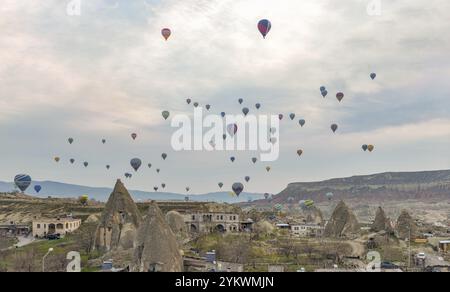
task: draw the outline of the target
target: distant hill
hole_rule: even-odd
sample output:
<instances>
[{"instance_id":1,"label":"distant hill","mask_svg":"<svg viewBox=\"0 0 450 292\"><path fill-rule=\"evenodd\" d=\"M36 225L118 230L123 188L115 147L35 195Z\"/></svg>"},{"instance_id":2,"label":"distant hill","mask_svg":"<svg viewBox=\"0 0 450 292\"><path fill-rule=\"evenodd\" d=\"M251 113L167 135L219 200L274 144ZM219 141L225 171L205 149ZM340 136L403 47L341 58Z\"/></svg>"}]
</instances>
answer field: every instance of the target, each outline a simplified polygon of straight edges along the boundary
<instances>
[{"instance_id":1,"label":"distant hill","mask_svg":"<svg viewBox=\"0 0 450 292\"><path fill-rule=\"evenodd\" d=\"M87 194L91 198L104 202L107 200L112 191L112 188L92 187L70 184L48 181L44 181L40 182L34 182L25 193L33 196L46 198L46 197L51 196L57 198L75 198ZM213 193L188 195L191 201L230 203L237 203L246 202L250 199L255 200L263 198L262 194L243 193L238 197L232 196L227 192L217 192ZM156 200L185 200L186 195L174 193L156 192L148 192L136 190L130 190L130 193L135 201ZM14 190L14 183L0 182L0 192L9 192ZM34 190L34 185L39 185L43 188L40 193L36 194Z\"/></svg>"},{"instance_id":2,"label":"distant hill","mask_svg":"<svg viewBox=\"0 0 450 292\"><path fill-rule=\"evenodd\" d=\"M391 172L369 175L356 176L345 178L339 178L316 182L305 182L291 183L284 190L274 197L271 203L287 203L290 197L296 202L309 199L319 202L327 200L326 194L330 192L334 194L333 200L340 200L355 199L381 201L415 199L419 200L434 199L439 199L450 200L450 170L440 170L438 171L406 172ZM265 204L264 200L257 202L252 202L258 204Z\"/></svg>"}]
</instances>

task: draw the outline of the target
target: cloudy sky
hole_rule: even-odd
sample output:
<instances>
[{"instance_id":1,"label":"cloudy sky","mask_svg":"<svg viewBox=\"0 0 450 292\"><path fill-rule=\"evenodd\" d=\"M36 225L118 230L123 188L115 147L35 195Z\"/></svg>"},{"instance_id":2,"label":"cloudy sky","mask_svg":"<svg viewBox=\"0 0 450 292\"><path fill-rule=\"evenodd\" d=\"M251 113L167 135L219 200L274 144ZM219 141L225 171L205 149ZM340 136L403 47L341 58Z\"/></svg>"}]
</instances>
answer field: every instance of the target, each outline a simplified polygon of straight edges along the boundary
<instances>
[{"instance_id":1,"label":"cloudy sky","mask_svg":"<svg viewBox=\"0 0 450 292\"><path fill-rule=\"evenodd\" d=\"M367 14L367 5L373 0L283 0L163 0L81 0L81 15L69 16L66 11L69 0L30 1L26 0L3 0L0 6L0 180L9 181L18 173L27 173L37 180L51 180L93 186L110 186L125 172L130 171L129 160L136 157L153 164L153 169L143 168L126 184L132 189L150 190L164 182L170 192L183 192L187 185L196 193L216 191L218 182L224 182L226 188L248 175L252 178L245 191L279 193L288 183L379 172L450 169L450 36L449 0L381 0L381 16ZM184 101L189 97L201 104L212 104L211 112L240 113L241 107L236 100L241 97L253 113L255 103L261 103L263 114L294 113L308 122L304 128L287 119L281 122L281 156L277 162L252 164L250 160L256 153L198 152L174 152L169 143L174 129L161 116L161 110L170 110L172 116L181 113L192 115L194 109ZM257 22L264 17L272 21L272 29L265 41L256 29ZM162 39L161 30L168 26L173 33L168 43ZM361 150L361 144L374 144L377 148L371 155ZM326 99L321 98L319 90L324 84L330 93ZM347 95L340 105L334 96L340 90ZM339 132L333 135L329 128L332 123L340 124ZM299 159L296 154L298 148L304 149L304 156ZM160 157L163 151L170 156L164 163ZM374 82L369 77L371 71L379 75ZM133 142L129 136L135 131L139 138ZM53 162L54 155L62 158L59 164ZM67 143L68 136L75 139L73 146ZM87 169L82 166L83 160L91 163ZM69 158L77 159L75 165L69 165ZM273 168L269 174L264 170L268 164ZM234 155L237 159L233 165L228 158ZM107 139L107 145L100 144L102 137ZM111 171L106 171L105 164L111 164Z\"/></svg>"}]
</instances>

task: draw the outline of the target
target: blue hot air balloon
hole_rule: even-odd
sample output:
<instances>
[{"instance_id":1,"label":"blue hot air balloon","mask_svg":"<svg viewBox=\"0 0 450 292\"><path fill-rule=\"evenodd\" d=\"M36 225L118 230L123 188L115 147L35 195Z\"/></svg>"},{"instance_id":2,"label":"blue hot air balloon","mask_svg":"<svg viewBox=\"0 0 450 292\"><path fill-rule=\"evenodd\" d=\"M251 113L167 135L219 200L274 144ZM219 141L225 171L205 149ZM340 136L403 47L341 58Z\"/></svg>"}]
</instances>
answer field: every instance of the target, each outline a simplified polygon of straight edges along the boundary
<instances>
[{"instance_id":1,"label":"blue hot air balloon","mask_svg":"<svg viewBox=\"0 0 450 292\"><path fill-rule=\"evenodd\" d=\"M14 181L15 185L23 192L30 186L32 180L30 176L25 174L20 174L15 176Z\"/></svg>"},{"instance_id":2,"label":"blue hot air balloon","mask_svg":"<svg viewBox=\"0 0 450 292\"><path fill-rule=\"evenodd\" d=\"M142 164L142 162L139 158L135 158L131 160L130 163L133 169L136 171L139 169Z\"/></svg>"},{"instance_id":3,"label":"blue hot air balloon","mask_svg":"<svg viewBox=\"0 0 450 292\"><path fill-rule=\"evenodd\" d=\"M42 187L39 185L35 185L34 188L35 192L38 193L41 191Z\"/></svg>"}]
</instances>

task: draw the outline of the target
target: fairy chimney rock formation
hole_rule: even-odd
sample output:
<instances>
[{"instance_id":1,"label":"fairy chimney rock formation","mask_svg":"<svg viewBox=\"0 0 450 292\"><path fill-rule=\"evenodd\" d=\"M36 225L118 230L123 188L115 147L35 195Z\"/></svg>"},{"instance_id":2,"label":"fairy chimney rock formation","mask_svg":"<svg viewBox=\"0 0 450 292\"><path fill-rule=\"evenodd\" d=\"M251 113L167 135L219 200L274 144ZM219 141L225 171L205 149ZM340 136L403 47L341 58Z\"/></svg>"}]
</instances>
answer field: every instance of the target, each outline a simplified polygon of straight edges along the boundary
<instances>
[{"instance_id":1,"label":"fairy chimney rock formation","mask_svg":"<svg viewBox=\"0 0 450 292\"><path fill-rule=\"evenodd\" d=\"M390 220L386 215L384 211L380 206L377 210L376 214L375 219L371 227L371 230L377 232L384 231L388 232L392 232L393 230Z\"/></svg>"},{"instance_id":2,"label":"fairy chimney rock formation","mask_svg":"<svg viewBox=\"0 0 450 292\"><path fill-rule=\"evenodd\" d=\"M325 237L338 238L346 238L351 237L359 233L360 227L356 217L347 205L341 200L333 212L330 220L327 224L324 232Z\"/></svg>"},{"instance_id":3,"label":"fairy chimney rock formation","mask_svg":"<svg viewBox=\"0 0 450 292\"><path fill-rule=\"evenodd\" d=\"M109 198L101 217L97 228L95 246L97 249L105 252L117 249L128 249L133 248L138 229L142 221L142 218L136 205L131 196L121 181L117 180L115 187Z\"/></svg>"},{"instance_id":4,"label":"fairy chimney rock formation","mask_svg":"<svg viewBox=\"0 0 450 292\"><path fill-rule=\"evenodd\" d=\"M165 272L181 272L183 269L183 259L178 245L176 236L172 231L170 226L166 222L164 217L161 211L155 202L152 202L149 207L147 215L144 220L139 229L136 242L134 270L142 272L154 271Z\"/></svg>"}]
</instances>

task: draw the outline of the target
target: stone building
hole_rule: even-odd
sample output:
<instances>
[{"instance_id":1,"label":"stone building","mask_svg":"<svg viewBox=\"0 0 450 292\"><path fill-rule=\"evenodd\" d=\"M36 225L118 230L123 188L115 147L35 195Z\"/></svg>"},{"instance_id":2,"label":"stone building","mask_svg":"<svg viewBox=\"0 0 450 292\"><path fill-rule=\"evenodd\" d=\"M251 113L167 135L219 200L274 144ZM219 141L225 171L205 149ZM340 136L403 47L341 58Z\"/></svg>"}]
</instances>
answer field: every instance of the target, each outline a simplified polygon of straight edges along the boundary
<instances>
[{"instance_id":1,"label":"stone building","mask_svg":"<svg viewBox=\"0 0 450 292\"><path fill-rule=\"evenodd\" d=\"M69 217L68 218L38 219L32 221L32 227L33 237L39 238L43 238L49 235L57 234L61 235L65 235L73 232L78 229L81 225L81 219L77 219Z\"/></svg>"},{"instance_id":2,"label":"stone building","mask_svg":"<svg viewBox=\"0 0 450 292\"><path fill-rule=\"evenodd\" d=\"M185 223L189 231L194 233L229 232L241 232L246 230L250 230L253 222L248 221L250 220L241 221L239 214L229 213L220 213L210 212L208 213L195 213L185 214Z\"/></svg>"}]
</instances>

